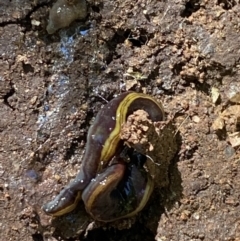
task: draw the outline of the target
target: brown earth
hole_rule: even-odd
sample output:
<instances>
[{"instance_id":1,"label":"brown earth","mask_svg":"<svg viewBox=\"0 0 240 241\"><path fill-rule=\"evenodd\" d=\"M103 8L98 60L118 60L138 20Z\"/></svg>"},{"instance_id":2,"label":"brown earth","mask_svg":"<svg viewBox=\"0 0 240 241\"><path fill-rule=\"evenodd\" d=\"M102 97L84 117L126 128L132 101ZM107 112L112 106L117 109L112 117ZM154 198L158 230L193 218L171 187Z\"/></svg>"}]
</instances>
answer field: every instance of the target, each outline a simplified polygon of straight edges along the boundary
<instances>
[{"instance_id":1,"label":"brown earth","mask_svg":"<svg viewBox=\"0 0 240 241\"><path fill-rule=\"evenodd\" d=\"M240 4L234 0L176 0L160 1L154 0L88 1L88 15L85 22L76 21L68 28L49 35L46 31L48 15L53 2L48 0L21 1L0 0L0 7L0 164L0 240L147 240L198 241L203 240L240 241L240 175L239 146L233 147L229 141L229 134L240 129L235 120L240 114L237 112L224 120L226 124L220 131L213 130L212 124L222 111L235 104L229 101L229 94L239 92L240 62ZM93 118L105 101L126 90L130 90L148 93L161 101L169 114L174 113L174 121L180 137L178 153L171 165L169 172L170 185L155 193L145 209L140 213L129 229L114 228L110 225L103 226L92 222L81 204L77 211L53 221L41 211L41 206L62 189L78 172L85 145L87 132ZM214 101L213 90L217 90L218 96ZM124 228L128 227L128 220L125 220Z\"/></svg>"}]
</instances>

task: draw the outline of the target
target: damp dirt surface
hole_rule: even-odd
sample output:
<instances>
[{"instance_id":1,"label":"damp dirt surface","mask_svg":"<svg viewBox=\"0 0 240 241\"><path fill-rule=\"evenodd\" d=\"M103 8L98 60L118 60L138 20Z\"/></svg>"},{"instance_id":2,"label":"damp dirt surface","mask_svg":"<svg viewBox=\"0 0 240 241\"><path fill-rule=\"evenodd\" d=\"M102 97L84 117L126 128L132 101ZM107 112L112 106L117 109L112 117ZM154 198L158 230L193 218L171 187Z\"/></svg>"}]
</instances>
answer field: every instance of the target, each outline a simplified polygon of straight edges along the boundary
<instances>
[{"instance_id":1,"label":"damp dirt surface","mask_svg":"<svg viewBox=\"0 0 240 241\"><path fill-rule=\"evenodd\" d=\"M240 92L240 4L233 0L174 0L160 1L154 0L88 1L88 14L84 21L75 21L68 28L62 29L51 35L46 32L49 12L53 4L51 0L19 1L0 0L0 179L0 226L1 240L32 240L36 241L69 240L110 240L129 241L133 240L162 241L240 241L240 146L228 140L230 135L239 131L239 112L224 117L222 129L213 128L213 123L223 111L232 106L238 106L239 102L235 103L228 100L232 94ZM56 219L50 217L43 213L41 206L55 196L78 172L86 143L87 132L94 118L102 106L120 93L128 90L146 93L161 101L168 116L172 116L176 131L178 150L168 169L168 185L154 191L146 207L135 217L125 220L117 224L103 224L94 222L86 212L81 202L74 212Z\"/></svg>"}]
</instances>

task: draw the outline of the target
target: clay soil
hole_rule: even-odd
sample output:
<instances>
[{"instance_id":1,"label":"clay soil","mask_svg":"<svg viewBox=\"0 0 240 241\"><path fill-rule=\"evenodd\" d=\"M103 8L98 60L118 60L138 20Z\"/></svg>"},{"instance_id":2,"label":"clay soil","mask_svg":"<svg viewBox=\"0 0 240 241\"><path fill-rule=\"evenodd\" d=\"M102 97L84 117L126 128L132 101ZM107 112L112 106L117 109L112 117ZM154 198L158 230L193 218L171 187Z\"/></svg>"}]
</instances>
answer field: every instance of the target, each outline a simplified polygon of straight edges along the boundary
<instances>
[{"instance_id":1,"label":"clay soil","mask_svg":"<svg viewBox=\"0 0 240 241\"><path fill-rule=\"evenodd\" d=\"M203 241L240 241L240 170L239 147L229 142L229 134L239 130L235 120L240 113L232 113L231 118L223 120L229 125L217 131L211 126L222 111L233 105L239 105L229 101L229 94L240 91L240 3L234 0L142 0L88 1L88 17L83 21L76 21L67 28L50 35L46 32L49 10L54 2L49 0L0 0L0 203L0 240L96 240ZM178 151L169 168L169 185L161 190L155 192L147 207L131 222L125 219L121 225L105 225L94 223L81 204L75 212L53 220L41 211L41 206L52 198L75 176L79 169L86 142L86 136L93 119L104 104L118 94L127 90L143 92L153 96L162 102L167 114L172 115L178 137Z\"/></svg>"}]
</instances>

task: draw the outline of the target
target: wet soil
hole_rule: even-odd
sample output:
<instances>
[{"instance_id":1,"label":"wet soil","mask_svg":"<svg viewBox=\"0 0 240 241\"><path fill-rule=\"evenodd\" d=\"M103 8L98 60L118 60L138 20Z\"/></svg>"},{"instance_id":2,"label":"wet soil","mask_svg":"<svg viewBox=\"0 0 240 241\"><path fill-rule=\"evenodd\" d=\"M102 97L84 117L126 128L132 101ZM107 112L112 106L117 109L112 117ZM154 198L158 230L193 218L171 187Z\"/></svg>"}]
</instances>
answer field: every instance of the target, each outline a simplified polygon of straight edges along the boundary
<instances>
[{"instance_id":1,"label":"wet soil","mask_svg":"<svg viewBox=\"0 0 240 241\"><path fill-rule=\"evenodd\" d=\"M227 120L233 128L223 128L218 132L211 126L221 112L230 106L239 104L228 101L232 91L239 92L240 64L240 34L239 30L240 14L240 4L233 0L178 0L160 1L154 0L88 1L88 14L85 21L76 21L68 27L50 35L46 31L48 15L53 2L49 0L21 1L12 1L0 0L0 7L0 195L0 226L1 240L150 240L172 240L197 241L204 240L235 241L240 240L240 181L240 171L239 146L232 147L228 139L230 132L238 131L239 126L233 120ZM123 220L122 226L96 224L85 212L81 202L77 211L52 221L40 208L64 187L76 174L80 167L89 127L101 107L115 96L127 90L143 92L153 96L162 102L167 114L172 115L178 135L178 151L169 168L169 185L154 192L146 208L133 220ZM213 97L213 86L219 95L216 101Z\"/></svg>"}]
</instances>

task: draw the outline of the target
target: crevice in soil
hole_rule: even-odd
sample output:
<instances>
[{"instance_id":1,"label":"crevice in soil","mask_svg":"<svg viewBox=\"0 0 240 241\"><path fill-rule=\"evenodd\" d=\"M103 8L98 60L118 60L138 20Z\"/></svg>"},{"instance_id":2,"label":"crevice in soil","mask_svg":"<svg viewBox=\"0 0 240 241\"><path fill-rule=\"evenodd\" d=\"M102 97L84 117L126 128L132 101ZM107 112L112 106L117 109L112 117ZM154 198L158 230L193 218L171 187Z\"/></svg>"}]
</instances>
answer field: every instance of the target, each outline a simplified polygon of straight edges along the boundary
<instances>
[{"instance_id":1,"label":"crevice in soil","mask_svg":"<svg viewBox=\"0 0 240 241\"><path fill-rule=\"evenodd\" d=\"M151 231L147 229L145 225L141 224L138 223L138 224L133 225L133 227L129 229L123 230L109 229L111 230L105 230L101 228L94 230L89 232L87 237L86 237L85 241L93 241L91 240L99 241L103 240L107 241L114 240L128 240L132 239L132 235L133 233L137 234L136 240L143 241L154 241L154 235Z\"/></svg>"},{"instance_id":2,"label":"crevice in soil","mask_svg":"<svg viewBox=\"0 0 240 241\"><path fill-rule=\"evenodd\" d=\"M15 94L15 90L12 84L10 83L11 88L10 89L7 93L3 96L4 104L11 108L13 110L15 110L15 108L9 103L8 98L14 95Z\"/></svg>"},{"instance_id":3,"label":"crevice in soil","mask_svg":"<svg viewBox=\"0 0 240 241\"><path fill-rule=\"evenodd\" d=\"M116 53L116 49L117 45L124 43L127 39L132 45L132 48L136 48L134 47L140 48L141 46L146 44L150 39L154 38L154 35L152 34L147 33L145 29L139 29L135 32L137 33L131 31L130 29L122 30L124 29L118 29L115 33L111 40L107 42L108 49L110 50L110 54L109 55L106 59L107 64L109 64L112 62L113 58L119 58L122 56L117 56Z\"/></svg>"},{"instance_id":4,"label":"crevice in soil","mask_svg":"<svg viewBox=\"0 0 240 241\"><path fill-rule=\"evenodd\" d=\"M33 234L32 237L33 241L44 241L43 236L40 234Z\"/></svg>"},{"instance_id":5,"label":"crevice in soil","mask_svg":"<svg viewBox=\"0 0 240 241\"><path fill-rule=\"evenodd\" d=\"M103 9L104 5L103 6L103 2L99 2L101 3L97 3L96 5L92 5L91 8L93 12L100 13L101 9Z\"/></svg>"},{"instance_id":6,"label":"crevice in soil","mask_svg":"<svg viewBox=\"0 0 240 241\"><path fill-rule=\"evenodd\" d=\"M34 67L30 64L25 64L23 61L22 64L23 70L25 74L30 73L34 73Z\"/></svg>"},{"instance_id":7,"label":"crevice in soil","mask_svg":"<svg viewBox=\"0 0 240 241\"><path fill-rule=\"evenodd\" d=\"M184 67L186 63L184 62L178 62L180 63L175 63L173 66L172 72L176 75L179 75L182 70L183 70L183 65Z\"/></svg>"},{"instance_id":8,"label":"crevice in soil","mask_svg":"<svg viewBox=\"0 0 240 241\"><path fill-rule=\"evenodd\" d=\"M35 12L40 8L47 6L51 6L53 4L50 2L43 2L33 7L24 17L14 20L5 21L0 23L0 27L4 27L8 25L12 25L15 24L19 25L25 29L23 31L24 33L30 31L32 28L31 19L31 15Z\"/></svg>"},{"instance_id":9,"label":"crevice in soil","mask_svg":"<svg viewBox=\"0 0 240 241\"><path fill-rule=\"evenodd\" d=\"M187 3L186 1L185 8L181 14L179 15L184 18L186 17L187 18L191 16L192 14L193 13L199 10L200 8L200 1L198 0L189 0Z\"/></svg>"},{"instance_id":10,"label":"crevice in soil","mask_svg":"<svg viewBox=\"0 0 240 241\"><path fill-rule=\"evenodd\" d=\"M151 72L148 77L149 82L151 80L155 80L158 76L159 78L159 74L160 66L157 67L151 71Z\"/></svg>"}]
</instances>

